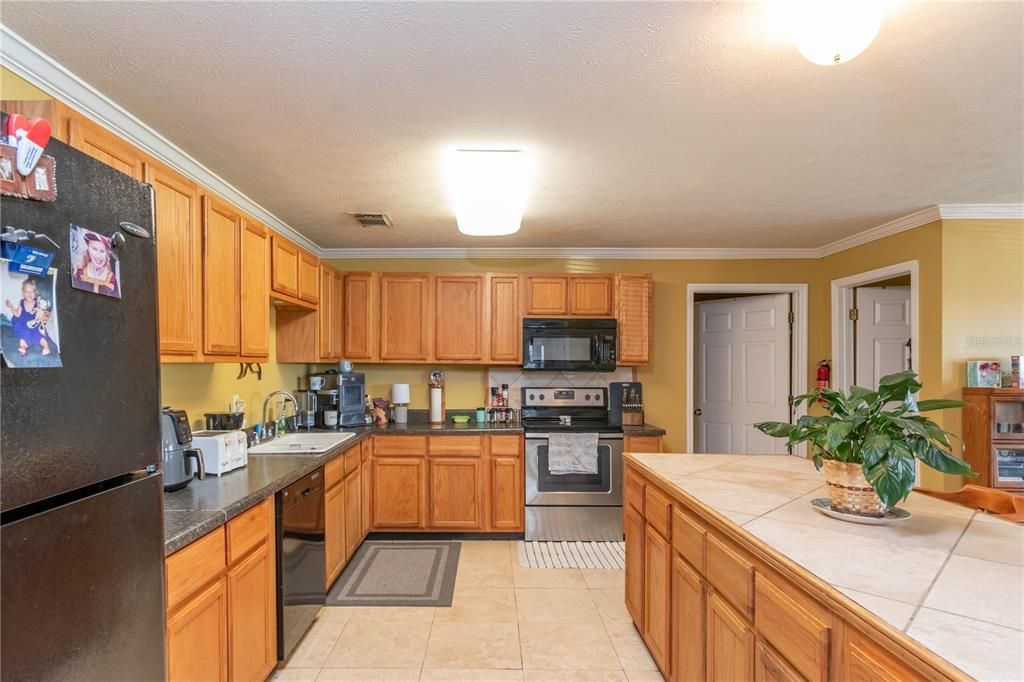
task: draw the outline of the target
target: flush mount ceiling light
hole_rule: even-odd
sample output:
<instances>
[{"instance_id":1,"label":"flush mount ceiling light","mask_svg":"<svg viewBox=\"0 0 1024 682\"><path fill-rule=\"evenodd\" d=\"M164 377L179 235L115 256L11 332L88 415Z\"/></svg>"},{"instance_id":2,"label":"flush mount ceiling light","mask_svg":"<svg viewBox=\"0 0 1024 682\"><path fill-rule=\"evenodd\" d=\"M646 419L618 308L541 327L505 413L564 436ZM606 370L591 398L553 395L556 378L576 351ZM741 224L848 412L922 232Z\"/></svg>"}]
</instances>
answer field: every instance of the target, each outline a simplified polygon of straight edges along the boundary
<instances>
[{"instance_id":1,"label":"flush mount ceiling light","mask_svg":"<svg viewBox=\"0 0 1024 682\"><path fill-rule=\"evenodd\" d=\"M794 43L801 55L813 63L821 65L834 65L846 62L856 57L870 45L879 31L883 14L881 0L800 0L787 3L786 9Z\"/></svg>"},{"instance_id":2,"label":"flush mount ceiling light","mask_svg":"<svg viewBox=\"0 0 1024 682\"><path fill-rule=\"evenodd\" d=\"M532 160L527 152L517 149L454 149L447 153L444 160L444 184L455 213L459 231L471 236L495 236L512 234L520 229L523 213L532 189L534 172Z\"/></svg>"}]
</instances>

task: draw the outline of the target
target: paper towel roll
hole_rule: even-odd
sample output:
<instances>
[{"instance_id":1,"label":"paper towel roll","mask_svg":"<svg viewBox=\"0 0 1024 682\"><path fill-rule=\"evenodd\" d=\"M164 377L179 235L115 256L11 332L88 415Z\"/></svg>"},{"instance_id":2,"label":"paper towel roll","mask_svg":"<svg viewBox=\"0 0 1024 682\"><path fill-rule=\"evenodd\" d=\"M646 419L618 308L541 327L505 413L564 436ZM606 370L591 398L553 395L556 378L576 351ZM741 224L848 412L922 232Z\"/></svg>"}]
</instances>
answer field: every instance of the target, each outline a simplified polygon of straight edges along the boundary
<instances>
[{"instance_id":1,"label":"paper towel roll","mask_svg":"<svg viewBox=\"0 0 1024 682\"><path fill-rule=\"evenodd\" d=\"M437 387L430 388L430 423L441 423L444 421L443 412L443 388Z\"/></svg>"}]
</instances>

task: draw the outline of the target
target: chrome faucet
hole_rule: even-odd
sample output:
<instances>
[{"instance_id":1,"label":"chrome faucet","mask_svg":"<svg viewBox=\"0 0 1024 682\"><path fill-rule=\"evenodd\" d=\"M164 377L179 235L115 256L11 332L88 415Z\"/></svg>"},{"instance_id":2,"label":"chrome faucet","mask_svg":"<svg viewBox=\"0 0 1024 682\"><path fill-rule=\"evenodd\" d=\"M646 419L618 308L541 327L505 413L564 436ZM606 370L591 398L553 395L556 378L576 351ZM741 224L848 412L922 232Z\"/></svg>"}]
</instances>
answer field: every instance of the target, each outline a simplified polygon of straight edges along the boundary
<instances>
[{"instance_id":1,"label":"chrome faucet","mask_svg":"<svg viewBox=\"0 0 1024 682\"><path fill-rule=\"evenodd\" d=\"M293 406L293 415L298 414L298 403L295 397L289 392L285 390L275 390L266 397L263 404L262 417L262 423L266 424L268 420L267 416L269 404L274 397L282 396L282 406L279 418L284 416L285 406L290 400Z\"/></svg>"}]
</instances>

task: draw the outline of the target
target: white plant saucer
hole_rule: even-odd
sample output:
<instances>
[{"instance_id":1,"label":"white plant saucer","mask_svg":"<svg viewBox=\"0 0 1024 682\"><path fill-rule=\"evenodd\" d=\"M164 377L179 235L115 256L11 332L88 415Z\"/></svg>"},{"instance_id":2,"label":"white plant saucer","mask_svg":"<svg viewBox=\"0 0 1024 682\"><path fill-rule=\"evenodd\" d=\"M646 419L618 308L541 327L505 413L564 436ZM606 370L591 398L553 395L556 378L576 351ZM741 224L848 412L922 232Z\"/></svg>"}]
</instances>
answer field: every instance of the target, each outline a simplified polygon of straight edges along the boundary
<instances>
[{"instance_id":1,"label":"white plant saucer","mask_svg":"<svg viewBox=\"0 0 1024 682\"><path fill-rule=\"evenodd\" d=\"M875 517L859 515L842 512L832 509L831 500L827 497L811 499L811 506L824 515L841 520L866 525L886 525L895 522L904 521L910 519L912 515L909 511L899 508L893 508L887 511L883 517Z\"/></svg>"}]
</instances>

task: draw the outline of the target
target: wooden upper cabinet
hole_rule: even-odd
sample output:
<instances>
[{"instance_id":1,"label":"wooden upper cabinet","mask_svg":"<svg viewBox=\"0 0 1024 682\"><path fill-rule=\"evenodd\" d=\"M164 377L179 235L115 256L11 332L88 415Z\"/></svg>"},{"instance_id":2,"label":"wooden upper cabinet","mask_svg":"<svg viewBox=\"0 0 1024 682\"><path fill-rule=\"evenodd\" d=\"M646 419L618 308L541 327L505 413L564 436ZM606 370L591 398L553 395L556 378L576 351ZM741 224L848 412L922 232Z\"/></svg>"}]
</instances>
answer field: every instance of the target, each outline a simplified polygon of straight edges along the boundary
<instances>
[{"instance_id":1,"label":"wooden upper cabinet","mask_svg":"<svg viewBox=\"0 0 1024 682\"><path fill-rule=\"evenodd\" d=\"M520 364L522 356L522 319L520 295L520 277L516 275L493 274L488 276L488 332L489 362L496 364Z\"/></svg>"},{"instance_id":2,"label":"wooden upper cabinet","mask_svg":"<svg viewBox=\"0 0 1024 682\"><path fill-rule=\"evenodd\" d=\"M569 314L569 277L556 275L525 275L524 314L528 316L557 316Z\"/></svg>"},{"instance_id":3,"label":"wooden upper cabinet","mask_svg":"<svg viewBox=\"0 0 1024 682\"><path fill-rule=\"evenodd\" d=\"M143 180L145 156L141 151L121 138L79 114L71 114L68 122L69 140L70 146L138 180Z\"/></svg>"},{"instance_id":4,"label":"wooden upper cabinet","mask_svg":"<svg viewBox=\"0 0 1024 682\"><path fill-rule=\"evenodd\" d=\"M271 287L273 291L292 297L299 298L299 248L293 243L275 232L272 236L272 280Z\"/></svg>"},{"instance_id":5,"label":"wooden upper cabinet","mask_svg":"<svg viewBox=\"0 0 1024 682\"><path fill-rule=\"evenodd\" d=\"M241 317L239 287L240 281L240 237L243 219L240 213L228 204L208 195L203 197L203 293L204 353L214 355L239 355L241 351Z\"/></svg>"},{"instance_id":6,"label":"wooden upper cabinet","mask_svg":"<svg viewBox=\"0 0 1024 682\"><path fill-rule=\"evenodd\" d=\"M202 339L202 236L200 195L198 186L162 164L147 162L145 166L145 179L154 189L154 215L158 271L159 342L162 359L174 361L191 360L201 353Z\"/></svg>"},{"instance_id":7,"label":"wooden upper cabinet","mask_svg":"<svg viewBox=\"0 0 1024 682\"><path fill-rule=\"evenodd\" d=\"M651 301L654 284L650 275L616 275L615 316L618 322L619 349L617 363L621 365L643 365L651 361Z\"/></svg>"},{"instance_id":8,"label":"wooden upper cabinet","mask_svg":"<svg viewBox=\"0 0 1024 682\"><path fill-rule=\"evenodd\" d=\"M569 302L569 314L577 316L610 317L614 316L614 277L610 275L598 275L594 276L574 276L570 277Z\"/></svg>"},{"instance_id":9,"label":"wooden upper cabinet","mask_svg":"<svg viewBox=\"0 0 1024 682\"><path fill-rule=\"evenodd\" d=\"M10 114L20 114L29 119L38 118L43 118L51 122L51 138L60 140L69 144L68 123L70 118L80 115L58 100L53 99L41 100L0 100L0 110Z\"/></svg>"},{"instance_id":10,"label":"wooden upper cabinet","mask_svg":"<svg viewBox=\"0 0 1024 682\"><path fill-rule=\"evenodd\" d=\"M357 360L375 361L379 359L379 349L378 336L380 315L379 302L379 273L348 273L344 275L342 315L343 321L343 358Z\"/></svg>"},{"instance_id":11,"label":"wooden upper cabinet","mask_svg":"<svg viewBox=\"0 0 1024 682\"><path fill-rule=\"evenodd\" d=\"M434 285L435 317L434 322L435 335L434 346L434 357L439 360L470 362L480 362L484 360L485 346L484 338L485 334L484 319L485 275L467 275L439 274L433 277Z\"/></svg>"},{"instance_id":12,"label":"wooden upper cabinet","mask_svg":"<svg viewBox=\"0 0 1024 682\"><path fill-rule=\"evenodd\" d=\"M343 294L342 285L343 277L339 272L328 266L321 264L319 268L320 272L320 286L318 316L319 352L320 359L334 361L342 358L342 302Z\"/></svg>"},{"instance_id":13,"label":"wooden upper cabinet","mask_svg":"<svg viewBox=\"0 0 1024 682\"><path fill-rule=\"evenodd\" d=\"M319 299L319 258L316 256L304 250L299 249L298 272L298 298L313 303L317 303Z\"/></svg>"},{"instance_id":14,"label":"wooden upper cabinet","mask_svg":"<svg viewBox=\"0 0 1024 682\"><path fill-rule=\"evenodd\" d=\"M382 273L380 281L380 327L381 361L427 361L431 359L431 344L433 321L433 313L431 303L430 276L425 274L403 273Z\"/></svg>"},{"instance_id":15,"label":"wooden upper cabinet","mask_svg":"<svg viewBox=\"0 0 1024 682\"><path fill-rule=\"evenodd\" d=\"M270 304L269 300L270 284L270 237L269 230L261 224L251 219L245 219L241 235L241 355L248 357L268 358L270 350Z\"/></svg>"}]
</instances>

